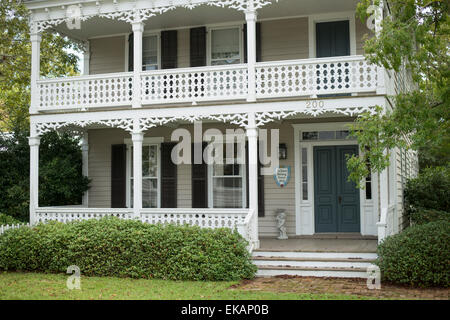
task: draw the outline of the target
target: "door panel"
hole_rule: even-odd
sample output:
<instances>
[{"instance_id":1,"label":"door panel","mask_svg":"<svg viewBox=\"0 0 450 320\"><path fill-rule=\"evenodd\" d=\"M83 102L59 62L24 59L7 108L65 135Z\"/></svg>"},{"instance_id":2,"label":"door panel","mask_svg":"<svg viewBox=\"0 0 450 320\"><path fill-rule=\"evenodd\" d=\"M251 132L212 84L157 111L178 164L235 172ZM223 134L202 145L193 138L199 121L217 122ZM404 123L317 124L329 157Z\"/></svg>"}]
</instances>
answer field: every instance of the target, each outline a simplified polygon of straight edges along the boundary
<instances>
[{"instance_id":1,"label":"door panel","mask_svg":"<svg viewBox=\"0 0 450 320\"><path fill-rule=\"evenodd\" d=\"M315 216L316 232L335 232L337 225L337 219L335 211L336 201L336 176L334 172L335 152L332 147L314 147L314 170L315 192Z\"/></svg>"},{"instance_id":2,"label":"door panel","mask_svg":"<svg viewBox=\"0 0 450 320\"><path fill-rule=\"evenodd\" d=\"M358 154L358 146L327 146L325 147L314 147L314 183L315 199L314 203L315 207L315 228L316 232L360 232L360 206L359 191L354 183L347 180L349 175L346 164L347 155Z\"/></svg>"},{"instance_id":3,"label":"door panel","mask_svg":"<svg viewBox=\"0 0 450 320\"><path fill-rule=\"evenodd\" d=\"M337 214L339 218L338 226L339 232L360 232L360 207L359 190L357 188L355 183L348 180L349 174L348 169L346 164L347 160L347 156L350 156L354 154L358 154L358 146L336 146L337 154L337 176L338 174L337 183L337 193L341 200L339 204L339 197L338 199Z\"/></svg>"}]
</instances>

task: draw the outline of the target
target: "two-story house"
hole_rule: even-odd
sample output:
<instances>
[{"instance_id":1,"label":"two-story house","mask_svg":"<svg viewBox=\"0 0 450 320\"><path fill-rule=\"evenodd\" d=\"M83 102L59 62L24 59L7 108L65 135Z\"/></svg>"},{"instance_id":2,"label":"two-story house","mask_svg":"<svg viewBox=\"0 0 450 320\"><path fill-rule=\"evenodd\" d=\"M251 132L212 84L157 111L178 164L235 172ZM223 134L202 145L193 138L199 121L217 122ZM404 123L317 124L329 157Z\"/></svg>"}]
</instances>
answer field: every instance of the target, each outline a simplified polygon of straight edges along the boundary
<instances>
[{"instance_id":1,"label":"two-story house","mask_svg":"<svg viewBox=\"0 0 450 320\"><path fill-rule=\"evenodd\" d=\"M392 149L391 166L384 172L367 177L365 189L358 189L348 179L345 157L362 152L356 141L350 138L348 127L360 113L373 111L376 105L388 110L395 107L389 96L407 87L404 77L368 63L364 57L364 35L375 36L381 18L389 16L388 4L379 6L373 28L355 17L357 0L30 0L25 2L31 12L32 72L31 124L30 217L32 223L54 220L67 221L115 215L124 218L136 218L149 223L186 223L215 228L220 227L236 228L250 243L250 249L276 263L255 259L261 266L260 274L331 275L362 276L364 270L350 263L353 258L373 259L376 241L401 230L403 225L402 196L404 181L417 170L416 154ZM38 203L39 178L39 137L50 130L70 130L83 137L83 171L92 181L90 190L83 196L83 206L59 207L40 207ZM176 164L171 161L174 129L183 129L193 135L198 122L202 124L200 136L209 129L243 128L246 138L246 162L220 165L201 162ZM39 66L41 33L54 30L78 42L85 48L83 76L58 79L41 79ZM289 168L290 180L280 187L273 175L261 175L262 166L258 158L258 136L262 129L279 129L279 167ZM339 251L320 264L326 253L304 254L301 242L333 238L334 248L324 247L315 251ZM275 240L279 233L276 216L278 209L286 211L285 227L290 240ZM365 255L341 241L349 238L371 243ZM287 257L295 260L286 265L281 262Z\"/></svg>"}]
</instances>

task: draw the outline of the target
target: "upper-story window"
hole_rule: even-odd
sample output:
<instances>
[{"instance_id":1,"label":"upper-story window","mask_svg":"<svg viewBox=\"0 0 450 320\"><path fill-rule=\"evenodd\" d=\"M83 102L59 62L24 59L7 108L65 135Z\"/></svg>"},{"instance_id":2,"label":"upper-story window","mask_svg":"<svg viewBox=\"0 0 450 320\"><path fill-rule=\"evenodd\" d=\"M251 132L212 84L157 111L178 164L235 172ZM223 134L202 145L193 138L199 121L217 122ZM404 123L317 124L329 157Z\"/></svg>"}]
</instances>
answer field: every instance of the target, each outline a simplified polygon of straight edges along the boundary
<instances>
[{"instance_id":1,"label":"upper-story window","mask_svg":"<svg viewBox=\"0 0 450 320\"><path fill-rule=\"evenodd\" d=\"M148 36L144 36L142 41L143 51L142 59L143 69L144 71L151 70L157 70L158 68L158 36L156 35L152 35Z\"/></svg>"},{"instance_id":2,"label":"upper-story window","mask_svg":"<svg viewBox=\"0 0 450 320\"><path fill-rule=\"evenodd\" d=\"M241 32L239 27L234 27L230 28L211 29L211 57L211 65L216 65L239 64L241 61L241 41L240 36Z\"/></svg>"}]
</instances>

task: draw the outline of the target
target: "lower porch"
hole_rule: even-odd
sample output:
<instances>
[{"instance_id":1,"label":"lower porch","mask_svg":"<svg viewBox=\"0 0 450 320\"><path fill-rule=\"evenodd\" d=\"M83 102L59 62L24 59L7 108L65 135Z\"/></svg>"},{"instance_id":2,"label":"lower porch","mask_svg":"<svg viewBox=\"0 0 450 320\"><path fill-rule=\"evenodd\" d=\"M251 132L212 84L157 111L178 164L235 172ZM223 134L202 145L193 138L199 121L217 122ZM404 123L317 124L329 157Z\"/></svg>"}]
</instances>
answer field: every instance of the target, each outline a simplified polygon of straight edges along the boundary
<instances>
[{"instance_id":1,"label":"lower porch","mask_svg":"<svg viewBox=\"0 0 450 320\"><path fill-rule=\"evenodd\" d=\"M256 176L251 177L248 163L217 166L205 164L169 164L174 145L173 132L179 130L195 135L195 125L182 122L153 127L141 134L138 140L126 130L99 126L88 126L83 129L83 172L92 180L90 190L83 196L83 204L63 207L37 207L32 210L34 223L55 220L63 222L111 216L116 216L123 219L137 219L146 223L170 223L196 225L203 227L235 229L252 244L252 250L258 248L283 251L374 252L380 229L385 229L385 225L376 225L381 222L378 207L379 200L378 175L373 175L367 179L366 189L358 190L342 176L340 183L351 191L349 195L355 198L347 203L348 212L342 212L340 223L337 217L338 199L342 194L333 193L335 202L330 204L331 211L318 211L320 205L327 208L328 204L315 202L319 195L317 187L321 178L318 173L326 171L327 167L319 166L317 150L327 150L333 152L350 147L358 152L356 141L349 139L347 127L355 118L329 114L317 117L299 116L282 119L260 127L266 130L267 141L276 136L278 140L265 146L269 158L274 150L278 161L276 168L287 168L288 175L281 184L272 167L263 175L263 168L270 168L272 164L260 165ZM208 121L203 123L199 134L203 137L211 128L223 133L228 129L238 129L237 125L228 125L218 122ZM286 212L282 225L289 240L277 240L280 233L280 222L277 217L280 210ZM252 153L247 132L245 151L248 160ZM332 228L325 231L321 229L328 218L333 219ZM339 159L329 158L327 164L334 167ZM139 200L134 197L136 187L141 189ZM333 179L338 173L329 171L326 177ZM138 153L140 161L135 161L136 147L140 149ZM250 205L252 196L258 204ZM138 182L134 177L139 175L143 176ZM141 168L141 172L136 175L136 168Z\"/></svg>"}]
</instances>

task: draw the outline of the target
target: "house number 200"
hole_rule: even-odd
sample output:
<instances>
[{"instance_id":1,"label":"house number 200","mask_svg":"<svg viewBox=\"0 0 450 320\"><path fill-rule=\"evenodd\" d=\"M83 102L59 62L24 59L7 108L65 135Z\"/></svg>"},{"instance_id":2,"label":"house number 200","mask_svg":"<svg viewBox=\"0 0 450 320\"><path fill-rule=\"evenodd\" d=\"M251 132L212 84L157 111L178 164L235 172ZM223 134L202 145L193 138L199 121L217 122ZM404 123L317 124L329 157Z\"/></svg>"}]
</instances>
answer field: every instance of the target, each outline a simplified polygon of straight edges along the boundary
<instances>
[{"instance_id":1,"label":"house number 200","mask_svg":"<svg viewBox=\"0 0 450 320\"><path fill-rule=\"evenodd\" d=\"M311 108L323 108L325 106L325 102L322 100L314 100L312 101L307 101L306 103L306 107Z\"/></svg>"}]
</instances>

